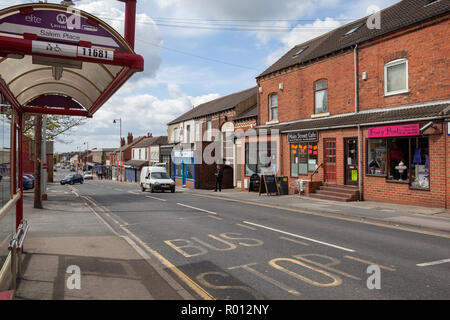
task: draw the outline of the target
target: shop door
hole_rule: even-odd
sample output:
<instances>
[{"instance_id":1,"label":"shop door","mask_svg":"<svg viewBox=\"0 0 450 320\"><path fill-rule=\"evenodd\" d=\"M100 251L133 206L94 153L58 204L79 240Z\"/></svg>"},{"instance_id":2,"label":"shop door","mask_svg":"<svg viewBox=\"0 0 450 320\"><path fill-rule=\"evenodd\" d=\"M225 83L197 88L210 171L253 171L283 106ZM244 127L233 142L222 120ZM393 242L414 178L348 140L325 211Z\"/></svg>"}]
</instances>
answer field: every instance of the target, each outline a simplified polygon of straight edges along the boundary
<instances>
[{"instance_id":1,"label":"shop door","mask_svg":"<svg viewBox=\"0 0 450 320\"><path fill-rule=\"evenodd\" d=\"M336 175L336 139L332 138L333 139L324 139L324 183L331 184L336 184L337 180Z\"/></svg>"},{"instance_id":2,"label":"shop door","mask_svg":"<svg viewBox=\"0 0 450 320\"><path fill-rule=\"evenodd\" d=\"M344 138L345 158L345 185L358 185L358 142L357 138Z\"/></svg>"}]
</instances>

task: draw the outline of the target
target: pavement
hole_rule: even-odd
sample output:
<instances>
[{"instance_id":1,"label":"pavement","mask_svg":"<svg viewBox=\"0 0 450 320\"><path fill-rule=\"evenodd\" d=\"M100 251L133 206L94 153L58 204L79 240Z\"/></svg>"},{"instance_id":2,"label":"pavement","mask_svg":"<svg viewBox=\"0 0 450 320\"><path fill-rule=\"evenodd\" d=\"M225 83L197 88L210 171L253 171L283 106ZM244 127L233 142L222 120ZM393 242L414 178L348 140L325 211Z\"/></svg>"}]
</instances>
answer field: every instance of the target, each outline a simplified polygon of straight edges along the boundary
<instances>
[{"instance_id":1,"label":"pavement","mask_svg":"<svg viewBox=\"0 0 450 320\"><path fill-rule=\"evenodd\" d=\"M173 284L173 279L158 265L149 259L129 238L118 235L107 227L91 209L83 198L75 196L72 192L60 188L48 194L48 200L44 202L44 209L33 209L33 194L29 192L24 194L24 217L30 225L30 230L24 245L24 251L22 263L23 274L19 277L14 299L23 300L154 300L180 300L193 298L187 292ZM82 270L82 275L77 279L78 270ZM53 189L50 183L48 188Z\"/></svg>"},{"instance_id":2,"label":"pavement","mask_svg":"<svg viewBox=\"0 0 450 320\"><path fill-rule=\"evenodd\" d=\"M270 196L256 192L248 192L235 189L225 189L220 192L215 192L212 190L206 190L192 189L185 187L180 187L177 190L202 196L226 198L230 200L239 201L261 205L294 210L304 213L325 215L331 217L338 217L352 219L369 222L388 224L398 226L407 226L439 231L450 232L450 210L442 208L437 208L403 205L371 201L341 202L315 199L305 196L294 195Z\"/></svg>"}]
</instances>

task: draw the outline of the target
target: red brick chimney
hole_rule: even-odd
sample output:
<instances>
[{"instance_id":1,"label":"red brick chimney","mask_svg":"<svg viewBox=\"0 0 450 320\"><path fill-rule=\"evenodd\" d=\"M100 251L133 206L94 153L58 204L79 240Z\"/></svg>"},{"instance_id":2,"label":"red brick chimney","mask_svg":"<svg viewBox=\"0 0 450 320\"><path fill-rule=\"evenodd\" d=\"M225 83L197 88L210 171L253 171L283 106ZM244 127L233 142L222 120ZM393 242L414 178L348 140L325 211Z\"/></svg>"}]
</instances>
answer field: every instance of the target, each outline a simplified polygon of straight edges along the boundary
<instances>
[{"instance_id":1,"label":"red brick chimney","mask_svg":"<svg viewBox=\"0 0 450 320\"><path fill-rule=\"evenodd\" d=\"M133 142L133 137L132 133L128 133L127 140L127 144L129 144Z\"/></svg>"},{"instance_id":2,"label":"red brick chimney","mask_svg":"<svg viewBox=\"0 0 450 320\"><path fill-rule=\"evenodd\" d=\"M122 148L125 144L125 138L122 137L121 140L121 146Z\"/></svg>"},{"instance_id":3,"label":"red brick chimney","mask_svg":"<svg viewBox=\"0 0 450 320\"><path fill-rule=\"evenodd\" d=\"M148 137L152 137L152 133L149 132L148 135Z\"/></svg>"}]
</instances>

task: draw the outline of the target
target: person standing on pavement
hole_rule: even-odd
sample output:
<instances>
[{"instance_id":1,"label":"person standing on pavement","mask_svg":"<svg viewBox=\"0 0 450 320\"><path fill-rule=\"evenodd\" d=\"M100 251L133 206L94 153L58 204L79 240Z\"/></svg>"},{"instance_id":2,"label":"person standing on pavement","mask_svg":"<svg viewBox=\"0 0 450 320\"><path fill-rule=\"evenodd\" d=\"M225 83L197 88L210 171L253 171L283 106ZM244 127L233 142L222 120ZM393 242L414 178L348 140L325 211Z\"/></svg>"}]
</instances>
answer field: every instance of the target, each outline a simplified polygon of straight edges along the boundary
<instances>
[{"instance_id":1,"label":"person standing on pavement","mask_svg":"<svg viewBox=\"0 0 450 320\"><path fill-rule=\"evenodd\" d=\"M222 167L219 165L217 165L217 167L215 175L216 179L215 188L214 192L217 192L218 189L220 193L222 188L223 171Z\"/></svg>"}]
</instances>

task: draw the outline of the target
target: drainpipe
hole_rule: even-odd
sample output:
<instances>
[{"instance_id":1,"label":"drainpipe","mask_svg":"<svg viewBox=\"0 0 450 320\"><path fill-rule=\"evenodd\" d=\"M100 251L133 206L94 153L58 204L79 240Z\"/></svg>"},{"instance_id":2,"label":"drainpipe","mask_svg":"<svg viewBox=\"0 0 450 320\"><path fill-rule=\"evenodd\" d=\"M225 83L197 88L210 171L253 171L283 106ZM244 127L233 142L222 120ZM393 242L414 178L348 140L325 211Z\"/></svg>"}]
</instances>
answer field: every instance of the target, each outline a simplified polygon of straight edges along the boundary
<instances>
[{"instance_id":1,"label":"drainpipe","mask_svg":"<svg viewBox=\"0 0 450 320\"><path fill-rule=\"evenodd\" d=\"M358 178L359 196L359 201L362 201L362 192L363 194L362 185L362 177L363 179L362 170L362 144L361 142L362 136L360 124L358 124L358 174L359 180ZM355 93L355 113L358 113L359 111L358 86L358 58L357 60L358 53L357 48L358 50L358 44L356 44L354 50L354 71Z\"/></svg>"}]
</instances>

